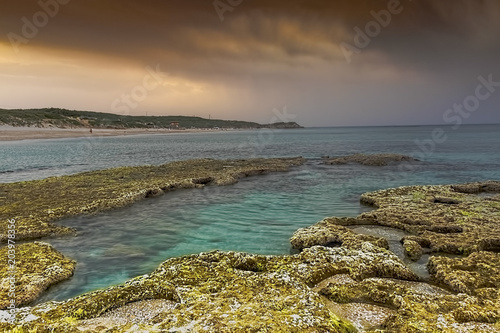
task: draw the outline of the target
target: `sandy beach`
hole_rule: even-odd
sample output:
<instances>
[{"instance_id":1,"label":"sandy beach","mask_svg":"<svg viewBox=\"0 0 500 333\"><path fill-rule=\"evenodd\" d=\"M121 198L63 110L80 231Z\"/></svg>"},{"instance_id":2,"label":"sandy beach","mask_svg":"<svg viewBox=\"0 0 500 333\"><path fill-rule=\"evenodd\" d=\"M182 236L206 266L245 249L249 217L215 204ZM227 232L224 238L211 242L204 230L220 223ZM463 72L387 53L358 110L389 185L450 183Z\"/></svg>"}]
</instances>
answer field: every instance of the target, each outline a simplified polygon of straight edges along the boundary
<instances>
[{"instance_id":1,"label":"sandy beach","mask_svg":"<svg viewBox=\"0 0 500 333\"><path fill-rule=\"evenodd\" d=\"M20 140L43 139L70 138L97 136L95 137L110 136L137 135L142 134L161 134L178 133L201 132L206 132L219 131L221 130L198 129L179 130L159 129L143 129L139 128L121 129L92 129L92 134L88 128L47 128L25 127L0 126L0 141L13 141Z\"/></svg>"}]
</instances>

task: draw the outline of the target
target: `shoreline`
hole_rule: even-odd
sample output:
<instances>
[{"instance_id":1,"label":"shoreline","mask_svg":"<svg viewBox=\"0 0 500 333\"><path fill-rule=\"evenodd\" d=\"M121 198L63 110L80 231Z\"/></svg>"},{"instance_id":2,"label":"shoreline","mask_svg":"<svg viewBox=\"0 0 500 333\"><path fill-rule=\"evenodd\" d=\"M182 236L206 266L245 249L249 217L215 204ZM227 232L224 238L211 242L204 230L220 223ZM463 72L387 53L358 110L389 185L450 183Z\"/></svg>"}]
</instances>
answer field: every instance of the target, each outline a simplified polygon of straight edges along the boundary
<instances>
[{"instance_id":1,"label":"shoreline","mask_svg":"<svg viewBox=\"0 0 500 333\"><path fill-rule=\"evenodd\" d=\"M160 195L177 189L188 188L199 188L209 185L223 186L237 183L240 178L272 172L284 172L295 166L301 165L306 161L301 157L290 158L257 158L245 160L230 160L196 159L172 162L156 166L119 167L29 181L0 184L0 193L9 193L4 197L0 197L1 206L0 219L16 219L16 240L33 240L55 235L61 235L72 233L71 229L52 223L58 220L72 216L90 214L125 206L144 199ZM6 243L8 238L8 227L0 224L0 243ZM65 193L65 195L52 197L46 193ZM28 207L22 202L30 202L37 203ZM26 186L31 187L30 191L26 193Z\"/></svg>"},{"instance_id":2,"label":"shoreline","mask_svg":"<svg viewBox=\"0 0 500 333\"><path fill-rule=\"evenodd\" d=\"M187 129L183 130L177 129L144 129L140 128L118 129L108 129L92 128L92 134L89 128L47 128L25 127L0 126L0 142L4 142L30 140L57 139L76 138L107 137L121 136L142 135L172 134L187 133L223 132L227 131L256 130L254 129Z\"/></svg>"},{"instance_id":3,"label":"shoreline","mask_svg":"<svg viewBox=\"0 0 500 333\"><path fill-rule=\"evenodd\" d=\"M214 251L165 259L152 273L130 279L122 284L92 291L58 303L48 302L26 307L18 315L18 324L33 330L57 327L61 331L93 332L104 329L120 331L146 329L174 330L192 325L195 330L222 331L230 327L253 330L302 332L320 328L324 331L344 333L365 332L410 332L417 324L423 331L496 332L499 328L498 296L500 265L496 232L500 199L500 181L447 185L424 185L406 186L364 193L359 201L375 207L373 211L354 217L329 217L311 226L298 229L290 239L290 244L301 252L288 255L258 255L249 253ZM359 233L345 227L361 225L386 226L407 231L413 234L402 238L405 255L416 261L423 252L434 253L427 265L432 279L425 281L409 268L396 253L390 251L384 235L372 236ZM43 256L58 258L65 274L73 268L74 262L66 259L45 243L35 242L31 254L43 250ZM0 321L0 329L9 330L19 326ZM208 179L201 179L199 185L204 185ZM155 315L143 316L151 311Z\"/></svg>"},{"instance_id":4,"label":"shoreline","mask_svg":"<svg viewBox=\"0 0 500 333\"><path fill-rule=\"evenodd\" d=\"M130 205L141 200L162 195L175 190L210 186L223 186L235 184L242 178L274 172L285 172L306 162L301 156L293 158L281 158L238 160L223 160L201 159L173 162L158 166L123 167L87 172L71 175L24 182L0 184L0 193L9 193L1 198L0 218L9 220L16 228L0 224L0 255L5 258L13 251L19 254L14 267L24 277L16 282L19 290L15 295L15 305L22 306L32 303L47 287L72 277L76 262L67 258L45 242L31 241L76 234L74 229L54 223L71 216L92 214ZM0 288L0 329L3 310L9 306L8 289ZM41 253L48 258L54 258L43 263L36 263L37 253ZM0 267L0 278L5 279L9 273L6 267ZM51 196L46 193L64 193L63 196ZM43 265L53 261L53 265ZM31 190L26 193L27 185ZM28 207L24 202L32 203ZM14 233L15 242L11 239Z\"/></svg>"},{"instance_id":5,"label":"shoreline","mask_svg":"<svg viewBox=\"0 0 500 333\"><path fill-rule=\"evenodd\" d=\"M207 328L214 332L237 326L243 330L259 330L301 332L320 328L327 332L353 333L358 331L407 332L417 325L428 331L453 329L462 332L493 332L498 330L500 314L497 309L500 286L500 243L498 238L500 199L500 180L448 185L411 185L368 192L361 194L360 203L374 208L355 217L328 217L315 224L297 229L288 241L296 254L268 255L216 250L166 259L152 272L129 279L121 284L84 293L57 303L47 302L31 304L49 287L70 278L75 272L76 262L45 242L20 242L15 245L16 269L22 276L16 283L19 291L8 301L6 288L0 291L4 303L0 303L0 330L13 330L20 327L36 330L56 327L61 331L78 331L91 332L104 329L120 331L158 328L172 330L192 324L195 330ZM290 158L235 160L200 159L174 162L159 166L121 167L26 182L0 184L0 192L5 194L0 214L15 226L16 241L56 237L74 233L73 229L56 226L54 222L68 216L91 214L124 206L178 189L230 185L245 177L273 172L285 172L306 162L302 157ZM408 158L404 155L384 154L365 156L357 154L338 158L324 158L322 163L331 167L344 163L355 163L380 167ZM394 241L385 231L372 232L382 227L402 231ZM0 248L0 257L13 256L10 244ZM13 316L8 316L9 303L24 307ZM427 273L424 277L414 269L414 264L425 265ZM6 242L12 232L4 229L0 241ZM9 272L2 268L0 275L4 280ZM370 232L360 229L364 226L372 228ZM401 244L397 250L390 241ZM140 315L152 311L152 316ZM232 304L229 310L224 304Z\"/></svg>"}]
</instances>

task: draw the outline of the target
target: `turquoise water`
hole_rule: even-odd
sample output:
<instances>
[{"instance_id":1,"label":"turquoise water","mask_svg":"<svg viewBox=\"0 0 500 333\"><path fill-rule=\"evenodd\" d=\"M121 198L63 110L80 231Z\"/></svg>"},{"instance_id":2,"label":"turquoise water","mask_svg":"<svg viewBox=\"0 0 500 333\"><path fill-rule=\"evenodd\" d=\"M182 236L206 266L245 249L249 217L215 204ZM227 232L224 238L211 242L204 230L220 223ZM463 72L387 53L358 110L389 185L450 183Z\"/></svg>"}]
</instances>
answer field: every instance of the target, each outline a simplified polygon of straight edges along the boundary
<instances>
[{"instance_id":1,"label":"turquoise water","mask_svg":"<svg viewBox=\"0 0 500 333\"><path fill-rule=\"evenodd\" d=\"M216 249L269 254L290 253L289 237L297 228L309 226L327 216L354 216L368 209L359 205L359 195L365 192L389 187L418 184L438 184L500 179L500 125L464 126L455 132L447 126L448 141L436 146L432 154L424 154L414 140L427 140L435 127L400 127L309 129L274 132L264 144L249 148L248 143L264 135L258 131L147 136L96 139L98 143L83 155L68 156L83 139L70 139L0 143L3 155L1 181L23 180L122 165L160 164L170 160L200 157L225 158L241 158L254 155L267 157L303 155L309 159L306 164L287 173L277 173L243 179L238 184L224 187L209 186L203 189L181 190L156 198L148 199L134 205L94 216L67 219L59 223L77 228L79 234L75 237L46 240L66 255L77 260L78 264L73 278L50 289L40 301L64 299L88 291L120 283L132 277L150 272L166 258ZM320 164L320 155L335 156L359 152L371 153L390 152L414 155L423 159L408 171L397 166L371 167L356 165L326 166Z\"/></svg>"}]
</instances>

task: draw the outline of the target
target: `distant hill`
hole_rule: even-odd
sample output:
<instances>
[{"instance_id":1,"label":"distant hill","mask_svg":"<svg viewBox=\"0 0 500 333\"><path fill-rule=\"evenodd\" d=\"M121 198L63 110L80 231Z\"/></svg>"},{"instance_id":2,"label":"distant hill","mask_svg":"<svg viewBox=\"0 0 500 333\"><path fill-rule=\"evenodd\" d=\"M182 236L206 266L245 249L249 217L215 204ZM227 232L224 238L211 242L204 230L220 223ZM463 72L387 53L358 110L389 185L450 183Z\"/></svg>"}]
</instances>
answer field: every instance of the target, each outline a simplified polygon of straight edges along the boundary
<instances>
[{"instance_id":1,"label":"distant hill","mask_svg":"<svg viewBox=\"0 0 500 333\"><path fill-rule=\"evenodd\" d=\"M97 112L85 111L78 111L54 108L45 108L43 109L16 109L12 110L0 109L0 125L7 125L19 127L46 127L69 128L103 128L114 129L137 128L173 128L180 129L203 128L216 128L227 129L232 128L239 129L262 128L303 128L295 122L284 123L264 124L260 124L252 122L229 120L208 119L199 117L179 116L131 116Z\"/></svg>"}]
</instances>

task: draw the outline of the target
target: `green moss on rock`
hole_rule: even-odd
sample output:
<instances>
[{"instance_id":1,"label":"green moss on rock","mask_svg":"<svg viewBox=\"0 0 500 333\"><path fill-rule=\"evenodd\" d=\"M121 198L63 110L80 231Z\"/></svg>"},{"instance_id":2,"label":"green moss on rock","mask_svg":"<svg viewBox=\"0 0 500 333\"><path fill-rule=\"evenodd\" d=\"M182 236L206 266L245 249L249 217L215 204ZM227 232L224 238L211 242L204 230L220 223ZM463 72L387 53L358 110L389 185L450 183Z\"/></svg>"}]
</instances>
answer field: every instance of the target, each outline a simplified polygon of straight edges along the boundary
<instances>
[{"instance_id":1,"label":"green moss on rock","mask_svg":"<svg viewBox=\"0 0 500 333\"><path fill-rule=\"evenodd\" d=\"M385 166L391 163L397 163L411 161L417 161L417 160L409 156L397 154L355 154L353 155L330 158L323 158L323 164L337 165L340 164L356 163L368 166Z\"/></svg>"},{"instance_id":2,"label":"green moss on rock","mask_svg":"<svg viewBox=\"0 0 500 333\"><path fill-rule=\"evenodd\" d=\"M363 224L355 219L346 219L331 217L323 220L310 227L298 229L289 240L293 248L302 249L316 245L329 246L341 246L349 248L359 248L360 245L365 242L369 242L376 246L383 248L388 249L389 245L387 240L383 238L359 234L342 225L356 225Z\"/></svg>"},{"instance_id":3,"label":"green moss on rock","mask_svg":"<svg viewBox=\"0 0 500 333\"><path fill-rule=\"evenodd\" d=\"M11 299L15 299L15 303L17 307L28 304L33 301L45 290L52 285L72 277L76 264L76 262L67 258L56 250L50 244L39 242L16 245L14 249L15 253L14 274L15 279L13 280L15 297L10 297L11 289L11 271L8 265L0 265L0 272L1 285L0 292L0 309L4 309L8 307ZM0 249L0 258L4 258L5 262L7 262L9 247L5 246Z\"/></svg>"},{"instance_id":4,"label":"green moss on rock","mask_svg":"<svg viewBox=\"0 0 500 333\"><path fill-rule=\"evenodd\" d=\"M439 331L450 332L497 332L500 328L498 324L499 317L498 302L473 297L463 294L455 295L443 289L423 283L402 281L391 279L370 278L362 281L330 282L319 291L323 295L334 302L343 303L361 303L375 304L396 310L395 314L385 322L385 327L381 332L435 332Z\"/></svg>"},{"instance_id":5,"label":"green moss on rock","mask_svg":"<svg viewBox=\"0 0 500 333\"><path fill-rule=\"evenodd\" d=\"M419 243L413 240L412 240L407 239L403 240L403 248L406 256L412 260L414 261L418 261L421 257L423 253L423 250Z\"/></svg>"},{"instance_id":6,"label":"green moss on rock","mask_svg":"<svg viewBox=\"0 0 500 333\"><path fill-rule=\"evenodd\" d=\"M465 258L450 258L437 255L430 258L428 268L432 281L448 289L448 291L427 284L403 281L399 278L391 279L358 275L356 279L350 270L346 278L339 278L341 273L321 282L316 289L334 305L330 307L341 309L343 303L351 309L363 310L364 305L375 304L395 313L373 332L500 332L500 244L500 195L500 182L491 181L458 185L426 186L410 186L362 194L361 202L377 209L354 218L328 218L308 228L299 229L291 238L292 247L303 249L316 245L333 245L357 249L365 241L370 242L372 247L383 253L384 241L372 236L371 240L345 227L363 225L376 225L400 229L412 234L401 239L406 256L417 261L423 253L444 253L469 256Z\"/></svg>"},{"instance_id":7,"label":"green moss on rock","mask_svg":"<svg viewBox=\"0 0 500 333\"><path fill-rule=\"evenodd\" d=\"M304 164L304 159L300 158L277 158L273 159L225 160L202 159L174 162L159 166L124 167L82 173L70 176L54 177L41 180L4 184L0 184L0 220L16 219L16 240L30 240L55 235L73 233L71 229L54 224L53 222L69 216L94 213L128 205L142 199L159 195L176 189L201 187L209 184L226 185L236 183L238 178L278 171L287 171L289 167ZM7 241L7 223L1 223L0 228L0 241Z\"/></svg>"},{"instance_id":8,"label":"green moss on rock","mask_svg":"<svg viewBox=\"0 0 500 333\"><path fill-rule=\"evenodd\" d=\"M76 329L96 329L90 323L94 318L103 324L102 317L115 309L142 301L158 299L173 302L176 306L140 323L146 327L172 331L181 330L220 332L246 331L254 332L355 332L351 324L340 319L327 307L318 293L312 290L318 283L337 274L346 274L358 281L371 277L388 277L412 280L418 279L396 256L369 243L363 243L360 249L314 247L306 249L299 254L283 256L266 256L243 253L216 251L166 260L152 273L129 281L122 285L86 294L60 303L50 302L29 308L19 316L19 327L42 331L51 327L70 331ZM126 330L127 325L109 323L107 328L119 332ZM5 324L0 324L0 328L14 328Z\"/></svg>"},{"instance_id":9,"label":"green moss on rock","mask_svg":"<svg viewBox=\"0 0 500 333\"><path fill-rule=\"evenodd\" d=\"M422 186L409 186L366 193L361 196L361 202L375 207L378 209L360 215L358 219L370 221L374 224L401 229L413 234L418 237L418 243L422 246L428 247L430 252L438 252L454 254L467 254L478 251L500 251L500 202L495 195L500 190L500 182L490 181L485 182L456 185ZM489 193L493 196L481 196L480 193Z\"/></svg>"},{"instance_id":10,"label":"green moss on rock","mask_svg":"<svg viewBox=\"0 0 500 333\"><path fill-rule=\"evenodd\" d=\"M5 321L5 312L0 310L0 330L16 332L134 332L138 331L159 332L195 331L202 332L355 332L356 328L336 312L340 304L357 313L357 319L379 313L378 325L369 326L369 320L360 320L368 325L367 332L500 332L500 258L498 254L500 211L499 181L450 186L414 186L367 193L362 196L362 202L378 208L355 218L328 218L308 228L298 230L291 238L292 246L303 251L297 255L266 256L243 253L216 251L166 260L152 273L128 281L122 285L96 291L62 302L50 302L19 310L15 325ZM302 163L302 159L277 159L279 160L225 161L202 160L188 163L180 162L153 168L123 168L74 176L73 187L86 188L98 198L90 203L84 198L81 205L76 205L77 193L64 184L57 188L70 198L65 209L49 208L53 218L108 209L181 187L197 187L212 183L221 185L233 183L240 177L264 172L285 170L288 166ZM408 256L416 259L423 251L468 254L466 258L431 257L428 267L433 280L447 290L424 283L394 254L388 250L387 239L356 234L347 226L367 224L393 227L410 232L402 241ZM11 200L6 210L22 212L19 201ZM48 204L35 187L33 201L39 196L38 208ZM34 248L25 254L31 263L40 251ZM13 186L15 196L25 183L7 184L3 189ZM59 178L50 178L48 189L53 189ZM28 267L38 272L42 266L36 264ZM98 184L84 185L93 178ZM38 223L52 231L50 224ZM29 276L27 281L36 281L37 277ZM493 195L478 196L482 191ZM339 247L327 247L318 245L335 245ZM153 307L148 315L141 315Z\"/></svg>"}]
</instances>

